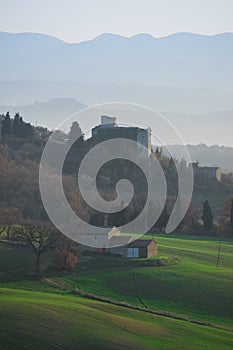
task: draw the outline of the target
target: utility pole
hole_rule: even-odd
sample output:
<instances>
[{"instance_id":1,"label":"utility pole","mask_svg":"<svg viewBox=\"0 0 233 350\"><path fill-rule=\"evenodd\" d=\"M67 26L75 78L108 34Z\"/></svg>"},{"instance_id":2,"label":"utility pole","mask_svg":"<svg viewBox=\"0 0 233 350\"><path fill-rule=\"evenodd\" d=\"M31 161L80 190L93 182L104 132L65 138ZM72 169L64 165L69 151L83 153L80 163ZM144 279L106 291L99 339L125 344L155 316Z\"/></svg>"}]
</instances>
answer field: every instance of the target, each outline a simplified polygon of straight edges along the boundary
<instances>
[{"instance_id":1,"label":"utility pole","mask_svg":"<svg viewBox=\"0 0 233 350\"><path fill-rule=\"evenodd\" d=\"M216 267L219 267L220 254L221 248L221 244L222 244L220 241L218 249L218 253Z\"/></svg>"}]
</instances>

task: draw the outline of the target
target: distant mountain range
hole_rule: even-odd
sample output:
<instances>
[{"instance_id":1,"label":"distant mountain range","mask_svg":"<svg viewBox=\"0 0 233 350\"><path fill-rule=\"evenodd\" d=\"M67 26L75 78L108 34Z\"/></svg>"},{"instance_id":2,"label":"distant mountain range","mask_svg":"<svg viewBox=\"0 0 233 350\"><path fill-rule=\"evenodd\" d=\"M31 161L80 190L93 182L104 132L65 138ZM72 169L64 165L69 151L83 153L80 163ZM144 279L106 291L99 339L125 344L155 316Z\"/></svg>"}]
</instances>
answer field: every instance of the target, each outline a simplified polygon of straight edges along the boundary
<instances>
[{"instance_id":1,"label":"distant mountain range","mask_svg":"<svg viewBox=\"0 0 233 350\"><path fill-rule=\"evenodd\" d=\"M227 109L233 109L233 33L228 33L211 36L207 36L188 33L179 33L166 37L158 38L145 34L141 34L128 38L112 34L103 34L92 40L74 44L70 44L56 38L47 35L28 33L13 34L0 32L0 46L1 50L0 61L0 104L32 103L34 99L41 99L44 93L46 99L58 96L79 98L89 104L105 102L111 100L127 100L148 105L161 110L183 112L203 112ZM56 94L56 90L60 90L60 94Z\"/></svg>"},{"instance_id":2,"label":"distant mountain range","mask_svg":"<svg viewBox=\"0 0 233 350\"><path fill-rule=\"evenodd\" d=\"M14 106L28 119L53 127L65 116L66 117L79 109L78 100L82 101L81 105L91 105L108 102L119 101L141 104L165 112L169 120L179 127L187 142L194 143L220 144L233 145L231 134L233 119L233 32L211 36L200 35L189 33L179 33L161 38L156 38L147 34L141 34L128 38L112 34L103 34L93 40L72 44L67 43L51 36L33 33L23 33L13 34L0 32L0 98L1 112ZM35 100L48 102L35 105ZM64 100L57 101L57 96L61 96Z\"/></svg>"},{"instance_id":3,"label":"distant mountain range","mask_svg":"<svg viewBox=\"0 0 233 350\"><path fill-rule=\"evenodd\" d=\"M103 34L92 40L74 44L70 44L47 35L26 33L12 34L0 32L0 45L1 49L0 62L1 67L0 80L41 80L64 81L68 80L102 84L140 84L158 86L201 87L233 88L233 68L232 64L233 58L233 33L228 33L211 36L207 36L188 33L179 33L161 38L156 38L147 34L141 34L128 38L112 34Z\"/></svg>"}]
</instances>

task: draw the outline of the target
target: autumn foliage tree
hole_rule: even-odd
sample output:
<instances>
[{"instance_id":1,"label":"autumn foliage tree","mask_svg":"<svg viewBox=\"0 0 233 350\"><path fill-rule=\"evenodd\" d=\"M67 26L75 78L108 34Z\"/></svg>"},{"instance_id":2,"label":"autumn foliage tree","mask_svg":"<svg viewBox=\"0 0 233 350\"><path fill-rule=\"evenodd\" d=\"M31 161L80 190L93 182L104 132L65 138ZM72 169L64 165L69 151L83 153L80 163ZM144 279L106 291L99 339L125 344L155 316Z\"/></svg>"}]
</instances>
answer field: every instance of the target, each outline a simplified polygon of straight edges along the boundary
<instances>
[{"instance_id":1,"label":"autumn foliage tree","mask_svg":"<svg viewBox=\"0 0 233 350\"><path fill-rule=\"evenodd\" d=\"M66 271L68 272L72 270L76 267L78 261L78 257L68 248L64 248L62 249L58 248L55 250L54 257L54 265L57 270L62 271Z\"/></svg>"},{"instance_id":2,"label":"autumn foliage tree","mask_svg":"<svg viewBox=\"0 0 233 350\"><path fill-rule=\"evenodd\" d=\"M59 271L68 272L74 269L76 266L78 262L79 251L79 247L77 243L74 242L68 238L60 234L60 237L57 242L56 247L54 254L54 264L55 268Z\"/></svg>"},{"instance_id":3,"label":"autumn foliage tree","mask_svg":"<svg viewBox=\"0 0 233 350\"><path fill-rule=\"evenodd\" d=\"M40 196L38 175L39 173L39 165L35 162L28 159L26 154L19 159L9 159L5 156L0 154L0 208L10 208L6 213L9 217L9 211L13 212L12 208L18 209L22 218L38 221L44 220L45 214ZM0 222L5 224L3 214ZM20 222L15 222L16 224Z\"/></svg>"}]
</instances>

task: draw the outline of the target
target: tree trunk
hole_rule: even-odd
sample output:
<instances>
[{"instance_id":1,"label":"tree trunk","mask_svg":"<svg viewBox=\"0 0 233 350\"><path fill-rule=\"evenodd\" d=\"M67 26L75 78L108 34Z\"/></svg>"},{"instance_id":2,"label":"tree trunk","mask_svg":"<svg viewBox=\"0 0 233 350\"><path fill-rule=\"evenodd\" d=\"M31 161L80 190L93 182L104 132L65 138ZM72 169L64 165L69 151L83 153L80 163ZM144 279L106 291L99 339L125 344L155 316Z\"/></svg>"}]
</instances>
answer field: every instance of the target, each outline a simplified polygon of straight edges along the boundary
<instances>
[{"instance_id":1,"label":"tree trunk","mask_svg":"<svg viewBox=\"0 0 233 350\"><path fill-rule=\"evenodd\" d=\"M10 232L11 228L9 224L6 228L6 232L7 236L6 237L8 241L10 238Z\"/></svg>"},{"instance_id":2,"label":"tree trunk","mask_svg":"<svg viewBox=\"0 0 233 350\"><path fill-rule=\"evenodd\" d=\"M40 253L37 253L36 256L36 279L39 280L40 278L40 257L41 257Z\"/></svg>"},{"instance_id":3,"label":"tree trunk","mask_svg":"<svg viewBox=\"0 0 233 350\"><path fill-rule=\"evenodd\" d=\"M70 248L70 246L68 245L64 256L63 265L63 271L67 271L67 260Z\"/></svg>"}]
</instances>

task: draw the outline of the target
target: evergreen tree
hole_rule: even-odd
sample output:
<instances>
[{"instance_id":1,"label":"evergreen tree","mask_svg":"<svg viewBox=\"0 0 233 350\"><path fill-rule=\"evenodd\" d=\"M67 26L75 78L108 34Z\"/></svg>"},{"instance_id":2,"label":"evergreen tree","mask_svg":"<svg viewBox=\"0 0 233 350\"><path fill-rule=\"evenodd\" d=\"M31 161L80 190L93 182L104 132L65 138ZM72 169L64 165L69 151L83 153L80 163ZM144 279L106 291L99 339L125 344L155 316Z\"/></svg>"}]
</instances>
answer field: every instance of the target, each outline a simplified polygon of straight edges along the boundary
<instances>
[{"instance_id":1,"label":"evergreen tree","mask_svg":"<svg viewBox=\"0 0 233 350\"><path fill-rule=\"evenodd\" d=\"M186 160L183 158L182 158L179 163L179 169L181 174L184 175L186 174L188 169Z\"/></svg>"},{"instance_id":2,"label":"evergreen tree","mask_svg":"<svg viewBox=\"0 0 233 350\"><path fill-rule=\"evenodd\" d=\"M160 149L157 145L155 152L155 156L159 159L163 156L163 150L161 146Z\"/></svg>"},{"instance_id":3,"label":"evergreen tree","mask_svg":"<svg viewBox=\"0 0 233 350\"><path fill-rule=\"evenodd\" d=\"M21 138L25 138L29 137L33 135L33 128L31 124L29 123L25 123L22 118L21 116L20 118L20 136Z\"/></svg>"},{"instance_id":4,"label":"evergreen tree","mask_svg":"<svg viewBox=\"0 0 233 350\"><path fill-rule=\"evenodd\" d=\"M16 113L14 117L12 129L13 134L15 138L20 138L21 136L21 131L23 126L21 125L23 124L22 117L21 119L19 113Z\"/></svg>"},{"instance_id":5,"label":"evergreen tree","mask_svg":"<svg viewBox=\"0 0 233 350\"><path fill-rule=\"evenodd\" d=\"M202 215L203 225L206 232L209 233L210 230L213 224L213 218L212 211L209 204L208 200L206 200L203 204L203 213Z\"/></svg>"},{"instance_id":6,"label":"evergreen tree","mask_svg":"<svg viewBox=\"0 0 233 350\"><path fill-rule=\"evenodd\" d=\"M74 143L74 146L79 146L83 141L84 137L81 129L78 122L76 120L74 123L73 121L71 128L70 127L69 137L69 141L70 143Z\"/></svg>"},{"instance_id":7,"label":"evergreen tree","mask_svg":"<svg viewBox=\"0 0 233 350\"><path fill-rule=\"evenodd\" d=\"M160 231L166 227L169 219L169 216L166 204L160 216L155 225L155 227L159 229Z\"/></svg>"},{"instance_id":8,"label":"evergreen tree","mask_svg":"<svg viewBox=\"0 0 233 350\"><path fill-rule=\"evenodd\" d=\"M175 169L176 171L176 165L175 160L171 157L170 156L169 165L169 169L174 170Z\"/></svg>"},{"instance_id":9,"label":"evergreen tree","mask_svg":"<svg viewBox=\"0 0 233 350\"><path fill-rule=\"evenodd\" d=\"M12 129L10 116L9 112L7 112L2 123L1 134L2 138L9 136L12 134Z\"/></svg>"}]
</instances>

